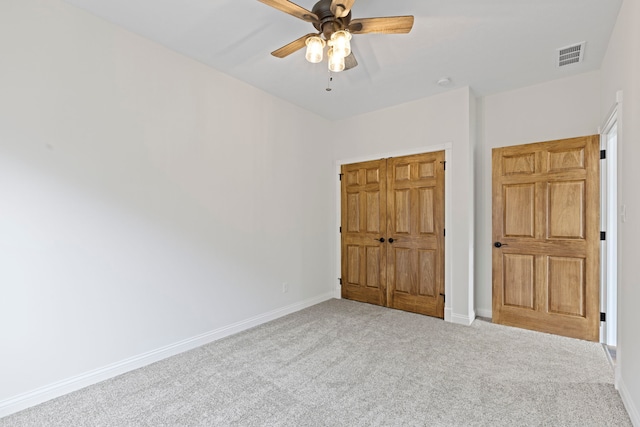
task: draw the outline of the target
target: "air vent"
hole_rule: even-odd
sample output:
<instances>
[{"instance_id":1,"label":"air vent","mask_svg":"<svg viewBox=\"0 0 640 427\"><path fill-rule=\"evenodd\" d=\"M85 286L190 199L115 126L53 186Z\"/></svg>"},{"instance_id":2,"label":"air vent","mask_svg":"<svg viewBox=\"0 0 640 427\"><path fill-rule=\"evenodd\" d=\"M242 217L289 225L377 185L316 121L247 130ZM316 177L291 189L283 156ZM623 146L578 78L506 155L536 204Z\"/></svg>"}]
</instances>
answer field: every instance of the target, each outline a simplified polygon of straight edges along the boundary
<instances>
[{"instance_id":1,"label":"air vent","mask_svg":"<svg viewBox=\"0 0 640 427\"><path fill-rule=\"evenodd\" d=\"M570 65L579 63L583 61L584 55L585 46L586 42L581 43L577 44L558 49L558 58L557 67L562 67Z\"/></svg>"}]
</instances>

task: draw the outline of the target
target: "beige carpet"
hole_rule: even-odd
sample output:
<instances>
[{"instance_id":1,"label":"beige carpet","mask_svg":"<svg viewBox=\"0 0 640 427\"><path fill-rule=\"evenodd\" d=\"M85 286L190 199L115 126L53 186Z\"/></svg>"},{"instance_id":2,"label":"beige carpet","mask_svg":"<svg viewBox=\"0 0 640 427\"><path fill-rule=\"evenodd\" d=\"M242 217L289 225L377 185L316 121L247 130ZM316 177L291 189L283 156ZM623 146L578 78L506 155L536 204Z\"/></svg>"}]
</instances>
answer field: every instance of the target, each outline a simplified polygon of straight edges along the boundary
<instances>
[{"instance_id":1,"label":"beige carpet","mask_svg":"<svg viewBox=\"0 0 640 427\"><path fill-rule=\"evenodd\" d=\"M501 326L478 320L470 327L449 324L437 319L344 300L332 300L253 329L182 354L1 419L1 426L632 426L620 398L613 386L613 372L599 344Z\"/></svg>"}]
</instances>

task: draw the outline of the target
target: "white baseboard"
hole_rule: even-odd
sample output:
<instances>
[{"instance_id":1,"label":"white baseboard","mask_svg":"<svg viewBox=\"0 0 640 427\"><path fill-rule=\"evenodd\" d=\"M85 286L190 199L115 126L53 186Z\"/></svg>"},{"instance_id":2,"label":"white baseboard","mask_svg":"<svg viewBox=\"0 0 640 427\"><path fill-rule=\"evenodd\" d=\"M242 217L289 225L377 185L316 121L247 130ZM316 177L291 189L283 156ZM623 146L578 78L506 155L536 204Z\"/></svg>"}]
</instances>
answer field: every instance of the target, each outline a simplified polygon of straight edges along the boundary
<instances>
[{"instance_id":1,"label":"white baseboard","mask_svg":"<svg viewBox=\"0 0 640 427\"><path fill-rule=\"evenodd\" d=\"M630 417L633 427L640 427L640 414L639 410L635 405L630 395L628 390L625 385L623 380L620 378L617 385L621 397L625 407Z\"/></svg>"},{"instance_id":2,"label":"white baseboard","mask_svg":"<svg viewBox=\"0 0 640 427\"><path fill-rule=\"evenodd\" d=\"M490 309L476 309L476 313L478 317L488 318L491 319L492 317L492 310Z\"/></svg>"},{"instance_id":3,"label":"white baseboard","mask_svg":"<svg viewBox=\"0 0 640 427\"><path fill-rule=\"evenodd\" d=\"M334 291L278 309L193 337L112 364L32 390L4 400L0 401L0 418L52 399L100 382L164 359L265 323L325 301L334 298Z\"/></svg>"},{"instance_id":4,"label":"white baseboard","mask_svg":"<svg viewBox=\"0 0 640 427\"><path fill-rule=\"evenodd\" d=\"M446 320L452 323L468 326L472 324L476 317L475 312L472 312L468 315L463 315L452 313L451 312L449 320L445 319ZM447 314L445 309L445 316Z\"/></svg>"}]
</instances>

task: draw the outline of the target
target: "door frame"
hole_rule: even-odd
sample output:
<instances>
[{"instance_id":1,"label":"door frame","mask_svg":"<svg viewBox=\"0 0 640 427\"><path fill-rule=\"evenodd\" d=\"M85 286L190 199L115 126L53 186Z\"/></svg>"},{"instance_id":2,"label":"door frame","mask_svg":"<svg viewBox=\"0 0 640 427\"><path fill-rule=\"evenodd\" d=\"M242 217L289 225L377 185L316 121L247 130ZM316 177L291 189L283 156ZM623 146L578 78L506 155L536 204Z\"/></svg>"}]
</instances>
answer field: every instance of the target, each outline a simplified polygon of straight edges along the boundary
<instances>
[{"instance_id":1,"label":"door frame","mask_svg":"<svg viewBox=\"0 0 640 427\"><path fill-rule=\"evenodd\" d=\"M616 94L616 101L613 105L603 124L598 128L598 132L601 136L601 149L606 150L606 159L601 164L601 202L602 230L607 232L606 238L601 247L601 311L606 313L607 321L601 325L600 341L604 344L617 346L617 336L618 328L617 324L619 303L618 282L619 264L618 259L618 223L623 220L623 211L618 209L618 148L620 144L622 129L621 123L622 119L623 92L619 90ZM616 141L611 144L608 137L615 125L616 131ZM619 363L615 363L616 382L617 386L619 374ZM617 359L621 359L619 347Z\"/></svg>"},{"instance_id":2,"label":"door frame","mask_svg":"<svg viewBox=\"0 0 640 427\"><path fill-rule=\"evenodd\" d=\"M445 161L450 164L452 157L452 143L448 142L443 144L415 148L377 154L369 154L351 158L336 160L334 168L336 178L340 176L342 165L369 161L386 158L407 156L411 155L441 151L445 151ZM341 300L341 286L338 279L341 275L341 236L337 228L334 237L335 258L334 269L336 284L333 289L334 297ZM444 281L445 295L449 296L452 295L452 268L451 245L449 239L449 233L445 237L445 276ZM451 197L450 172L450 168L445 168L445 230L451 222L451 214L450 203ZM339 179L335 179L335 188L334 186L336 208L335 215L337 227L340 227L341 221L341 184ZM448 322L452 322L451 297L445 298L444 320Z\"/></svg>"}]
</instances>

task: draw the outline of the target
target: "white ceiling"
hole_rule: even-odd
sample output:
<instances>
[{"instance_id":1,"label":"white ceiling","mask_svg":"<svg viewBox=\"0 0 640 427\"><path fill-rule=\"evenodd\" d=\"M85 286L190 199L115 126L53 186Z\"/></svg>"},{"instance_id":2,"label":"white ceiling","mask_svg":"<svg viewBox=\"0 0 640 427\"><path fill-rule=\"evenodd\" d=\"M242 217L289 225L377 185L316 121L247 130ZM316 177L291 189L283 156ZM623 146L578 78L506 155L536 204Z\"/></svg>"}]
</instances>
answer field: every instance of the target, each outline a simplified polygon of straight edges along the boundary
<instances>
[{"instance_id":1,"label":"white ceiling","mask_svg":"<svg viewBox=\"0 0 640 427\"><path fill-rule=\"evenodd\" d=\"M622 0L358 0L352 8L353 18L401 15L415 15L415 25L409 35L354 34L353 49L360 66L334 76L331 92L327 92L328 74L325 64L308 64L304 57L304 49L284 59L273 58L270 52L305 34L315 31L312 25L253 0L64 0L94 14L263 90L330 119L347 117L429 96L458 87L469 86L480 96L599 69ZM555 64L558 48L587 41L584 62L559 69ZM435 83L444 76L451 78L451 85L444 89ZM300 0L296 3L308 9L313 7L315 0Z\"/></svg>"}]
</instances>

